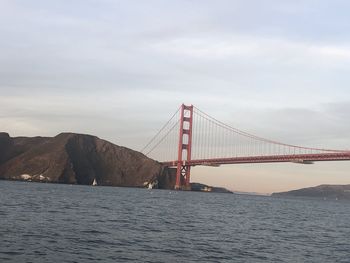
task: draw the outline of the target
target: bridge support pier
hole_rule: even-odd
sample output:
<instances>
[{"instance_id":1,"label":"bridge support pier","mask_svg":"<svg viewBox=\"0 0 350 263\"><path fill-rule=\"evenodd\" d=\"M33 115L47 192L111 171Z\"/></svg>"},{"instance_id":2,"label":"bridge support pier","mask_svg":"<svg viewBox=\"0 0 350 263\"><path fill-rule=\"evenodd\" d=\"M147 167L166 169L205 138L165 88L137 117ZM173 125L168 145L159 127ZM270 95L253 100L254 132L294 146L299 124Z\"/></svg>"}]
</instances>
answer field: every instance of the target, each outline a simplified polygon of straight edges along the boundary
<instances>
[{"instance_id":1,"label":"bridge support pier","mask_svg":"<svg viewBox=\"0 0 350 263\"><path fill-rule=\"evenodd\" d=\"M176 180L175 190L191 190L190 179L190 171L191 167L187 165L182 165L178 163L177 169L177 173Z\"/></svg>"}]
</instances>

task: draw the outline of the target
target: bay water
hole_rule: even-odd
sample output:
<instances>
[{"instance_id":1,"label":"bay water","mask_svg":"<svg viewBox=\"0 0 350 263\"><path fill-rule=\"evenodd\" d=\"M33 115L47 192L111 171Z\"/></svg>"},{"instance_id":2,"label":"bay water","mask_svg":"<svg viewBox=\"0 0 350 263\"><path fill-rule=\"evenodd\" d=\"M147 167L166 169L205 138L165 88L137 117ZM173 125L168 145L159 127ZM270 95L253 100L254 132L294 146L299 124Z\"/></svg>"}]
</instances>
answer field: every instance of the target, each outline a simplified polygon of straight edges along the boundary
<instances>
[{"instance_id":1,"label":"bay water","mask_svg":"<svg viewBox=\"0 0 350 263\"><path fill-rule=\"evenodd\" d=\"M52 184L6 181L0 181L0 262L235 262L350 262L350 202L338 200L291 199L262 196L141 189L130 188Z\"/></svg>"}]
</instances>

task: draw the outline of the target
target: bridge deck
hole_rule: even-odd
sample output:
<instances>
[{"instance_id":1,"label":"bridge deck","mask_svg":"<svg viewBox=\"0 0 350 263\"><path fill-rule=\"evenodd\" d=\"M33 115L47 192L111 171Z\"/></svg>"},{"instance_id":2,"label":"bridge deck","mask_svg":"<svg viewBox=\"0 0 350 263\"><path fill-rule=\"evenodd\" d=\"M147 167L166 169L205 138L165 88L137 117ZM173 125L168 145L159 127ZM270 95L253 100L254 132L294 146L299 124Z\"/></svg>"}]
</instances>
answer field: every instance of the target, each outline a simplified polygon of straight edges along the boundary
<instances>
[{"instance_id":1,"label":"bridge deck","mask_svg":"<svg viewBox=\"0 0 350 263\"><path fill-rule=\"evenodd\" d=\"M192 160L184 164L192 166L204 165L205 166L218 166L224 164L236 164L259 163L268 163L287 162L302 163L306 164L311 163L318 161L343 161L350 160L350 152L338 152L336 153L308 154L283 155L258 156L238 157L226 158L206 159L202 159ZM167 166L172 167L177 165L177 161L170 161L166 162L161 162Z\"/></svg>"}]
</instances>

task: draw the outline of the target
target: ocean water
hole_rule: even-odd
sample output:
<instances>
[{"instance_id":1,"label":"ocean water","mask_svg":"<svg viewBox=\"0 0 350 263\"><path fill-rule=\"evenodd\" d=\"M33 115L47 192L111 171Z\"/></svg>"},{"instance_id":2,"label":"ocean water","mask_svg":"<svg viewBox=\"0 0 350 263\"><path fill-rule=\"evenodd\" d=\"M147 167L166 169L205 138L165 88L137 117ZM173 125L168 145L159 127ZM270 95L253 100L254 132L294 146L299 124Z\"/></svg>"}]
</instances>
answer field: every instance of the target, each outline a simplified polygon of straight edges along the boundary
<instances>
[{"instance_id":1,"label":"ocean water","mask_svg":"<svg viewBox=\"0 0 350 263\"><path fill-rule=\"evenodd\" d=\"M0 181L0 262L149 262L350 262L350 202L300 199L290 199L256 196L140 189L128 188L48 184Z\"/></svg>"}]
</instances>

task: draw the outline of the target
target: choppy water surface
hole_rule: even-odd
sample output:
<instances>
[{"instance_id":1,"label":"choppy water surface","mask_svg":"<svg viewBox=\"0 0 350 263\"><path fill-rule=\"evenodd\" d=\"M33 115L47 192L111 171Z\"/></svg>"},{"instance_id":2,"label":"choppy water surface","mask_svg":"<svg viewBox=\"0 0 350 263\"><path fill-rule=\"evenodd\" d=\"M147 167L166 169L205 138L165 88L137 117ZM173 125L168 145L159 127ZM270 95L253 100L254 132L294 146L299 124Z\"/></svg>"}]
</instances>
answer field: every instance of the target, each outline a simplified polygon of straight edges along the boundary
<instances>
[{"instance_id":1,"label":"choppy water surface","mask_svg":"<svg viewBox=\"0 0 350 263\"><path fill-rule=\"evenodd\" d=\"M185 262L350 262L350 202L314 200L297 200L241 195L217 194L124 188L77 186L0 181L0 262Z\"/></svg>"}]
</instances>

